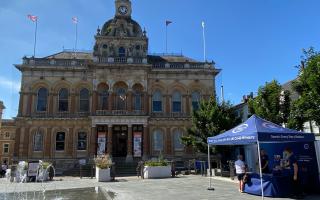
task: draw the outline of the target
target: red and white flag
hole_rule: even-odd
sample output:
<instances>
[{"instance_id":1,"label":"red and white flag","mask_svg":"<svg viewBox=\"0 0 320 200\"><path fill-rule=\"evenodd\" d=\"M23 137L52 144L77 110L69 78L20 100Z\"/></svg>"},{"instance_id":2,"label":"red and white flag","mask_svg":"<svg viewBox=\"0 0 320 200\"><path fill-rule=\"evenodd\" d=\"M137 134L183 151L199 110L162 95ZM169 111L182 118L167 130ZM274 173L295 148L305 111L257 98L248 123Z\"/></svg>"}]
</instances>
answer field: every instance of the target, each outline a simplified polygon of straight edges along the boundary
<instances>
[{"instance_id":1,"label":"red and white flag","mask_svg":"<svg viewBox=\"0 0 320 200\"><path fill-rule=\"evenodd\" d=\"M72 17L72 22L75 24L79 23L78 22L78 18L76 17Z\"/></svg>"},{"instance_id":2,"label":"red and white flag","mask_svg":"<svg viewBox=\"0 0 320 200\"><path fill-rule=\"evenodd\" d=\"M36 22L38 19L38 17L34 15L29 15L31 14L27 15L27 16L32 22Z\"/></svg>"}]
</instances>

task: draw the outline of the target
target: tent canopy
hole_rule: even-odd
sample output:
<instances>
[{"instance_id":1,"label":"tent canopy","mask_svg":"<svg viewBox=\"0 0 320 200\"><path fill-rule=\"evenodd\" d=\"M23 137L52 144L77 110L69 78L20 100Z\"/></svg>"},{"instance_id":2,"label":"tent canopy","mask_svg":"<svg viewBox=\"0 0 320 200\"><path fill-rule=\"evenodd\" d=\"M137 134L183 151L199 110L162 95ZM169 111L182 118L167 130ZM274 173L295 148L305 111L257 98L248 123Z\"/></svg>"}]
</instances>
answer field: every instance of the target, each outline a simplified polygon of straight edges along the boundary
<instances>
[{"instance_id":1,"label":"tent canopy","mask_svg":"<svg viewBox=\"0 0 320 200\"><path fill-rule=\"evenodd\" d=\"M272 143L281 142L304 142L315 141L315 137L314 134L307 133L303 133L295 130L288 129L273 123L265 120L255 115L253 115L246 121L234 128L219 135L212 137L208 137L207 141L209 145L243 145L257 143L257 141L262 142L274 142Z\"/></svg>"}]
</instances>

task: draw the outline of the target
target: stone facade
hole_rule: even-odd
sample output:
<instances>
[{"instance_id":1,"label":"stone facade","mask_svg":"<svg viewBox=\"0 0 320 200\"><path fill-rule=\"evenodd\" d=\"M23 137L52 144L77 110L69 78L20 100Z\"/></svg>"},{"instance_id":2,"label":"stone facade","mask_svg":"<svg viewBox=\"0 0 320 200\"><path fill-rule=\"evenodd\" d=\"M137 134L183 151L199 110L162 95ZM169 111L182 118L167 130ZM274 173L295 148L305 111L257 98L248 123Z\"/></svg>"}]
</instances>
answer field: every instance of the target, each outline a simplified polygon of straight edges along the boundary
<instances>
[{"instance_id":1,"label":"stone facade","mask_svg":"<svg viewBox=\"0 0 320 200\"><path fill-rule=\"evenodd\" d=\"M40 159L53 160L62 167L66 168L78 159L91 158L100 153L108 153L115 157L125 157L128 162L137 156L137 159L156 157L161 153L168 158L193 156L193 151L180 144L180 138L191 125L191 116L192 110L197 108L200 99L206 99L215 94L215 76L220 72L215 67L213 62L200 62L181 55L148 55L148 40L146 30L142 31L140 25L131 18L131 2L127 0L115 0L116 14L114 18L106 22L101 29L98 28L92 53L64 51L44 58L23 57L23 63L15 66L22 72L22 85L20 95L19 111L16 119L17 133L14 159L21 160L35 160Z\"/></svg>"},{"instance_id":2,"label":"stone facade","mask_svg":"<svg viewBox=\"0 0 320 200\"><path fill-rule=\"evenodd\" d=\"M1 123L0 142L0 148L1 146L0 155L0 160L2 164L5 161L7 161L7 164L11 164L13 160L14 149L15 143L15 122L16 121L12 120L3 119Z\"/></svg>"}]
</instances>

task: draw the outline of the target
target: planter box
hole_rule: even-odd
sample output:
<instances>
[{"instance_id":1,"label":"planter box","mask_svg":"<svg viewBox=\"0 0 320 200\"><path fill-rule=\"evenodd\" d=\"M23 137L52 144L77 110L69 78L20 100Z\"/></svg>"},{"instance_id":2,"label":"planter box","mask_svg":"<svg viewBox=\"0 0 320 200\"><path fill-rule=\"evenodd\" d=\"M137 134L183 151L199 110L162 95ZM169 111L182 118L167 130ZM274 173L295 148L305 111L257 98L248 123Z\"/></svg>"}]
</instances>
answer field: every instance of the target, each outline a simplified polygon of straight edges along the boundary
<instances>
[{"instance_id":1,"label":"planter box","mask_svg":"<svg viewBox=\"0 0 320 200\"><path fill-rule=\"evenodd\" d=\"M110 168L106 169L101 169L97 167L96 168L96 178L98 182L107 182L111 181L110 172Z\"/></svg>"},{"instance_id":2,"label":"planter box","mask_svg":"<svg viewBox=\"0 0 320 200\"><path fill-rule=\"evenodd\" d=\"M171 177L171 167L170 165L168 166L144 166L144 178L148 179L153 178L167 178Z\"/></svg>"}]
</instances>

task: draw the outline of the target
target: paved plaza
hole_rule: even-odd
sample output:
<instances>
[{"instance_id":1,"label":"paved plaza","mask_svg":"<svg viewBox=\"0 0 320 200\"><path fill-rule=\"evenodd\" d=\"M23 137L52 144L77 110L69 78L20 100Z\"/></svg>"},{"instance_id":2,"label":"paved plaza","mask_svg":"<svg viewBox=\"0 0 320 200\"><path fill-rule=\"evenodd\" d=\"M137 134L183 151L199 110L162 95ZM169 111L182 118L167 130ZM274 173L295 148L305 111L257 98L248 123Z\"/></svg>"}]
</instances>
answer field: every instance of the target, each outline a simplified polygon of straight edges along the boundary
<instances>
[{"instance_id":1,"label":"paved plaza","mask_svg":"<svg viewBox=\"0 0 320 200\"><path fill-rule=\"evenodd\" d=\"M114 192L116 196L114 199L125 200L139 200L141 199L146 200L150 199L155 200L171 199L180 200L178 199L187 200L204 200L208 199L223 200L237 199L238 200L250 200L261 199L261 197L244 194L240 194L237 189L237 183L228 179L213 179L213 185L215 189L214 191L207 191L208 183L209 178L191 175L189 176L181 176L177 178L161 179L155 179L143 180L136 177L129 177L117 178L117 182L102 183L97 182L95 179L85 178L83 179L71 177L59 177L55 178L55 181L44 183L28 183L24 184L18 183L9 183L4 179L0 179L0 193L18 191L22 192L29 191L40 191L44 189L49 190L56 190L76 188L101 187L108 191ZM320 199L320 196L310 196L304 199L311 200L316 200ZM281 200L276 198L273 200ZM285 198L280 199L285 200Z\"/></svg>"}]
</instances>

